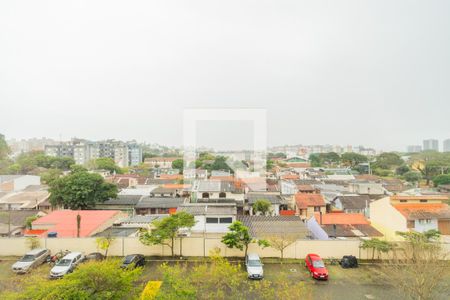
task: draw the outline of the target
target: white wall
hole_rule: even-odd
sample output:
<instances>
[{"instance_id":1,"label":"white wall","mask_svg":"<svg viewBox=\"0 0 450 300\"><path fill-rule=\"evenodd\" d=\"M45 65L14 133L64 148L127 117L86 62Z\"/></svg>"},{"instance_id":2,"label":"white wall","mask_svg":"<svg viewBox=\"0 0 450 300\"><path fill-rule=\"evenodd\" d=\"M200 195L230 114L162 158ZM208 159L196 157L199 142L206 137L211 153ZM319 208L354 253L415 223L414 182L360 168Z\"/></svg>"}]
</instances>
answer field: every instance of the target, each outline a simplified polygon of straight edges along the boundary
<instances>
[{"instance_id":1,"label":"white wall","mask_svg":"<svg viewBox=\"0 0 450 300\"><path fill-rule=\"evenodd\" d=\"M438 230L438 220L436 219L431 219L431 222L429 223L420 223L420 220L415 220L414 223L414 229L419 232L422 232L434 229L437 230Z\"/></svg>"}]
</instances>

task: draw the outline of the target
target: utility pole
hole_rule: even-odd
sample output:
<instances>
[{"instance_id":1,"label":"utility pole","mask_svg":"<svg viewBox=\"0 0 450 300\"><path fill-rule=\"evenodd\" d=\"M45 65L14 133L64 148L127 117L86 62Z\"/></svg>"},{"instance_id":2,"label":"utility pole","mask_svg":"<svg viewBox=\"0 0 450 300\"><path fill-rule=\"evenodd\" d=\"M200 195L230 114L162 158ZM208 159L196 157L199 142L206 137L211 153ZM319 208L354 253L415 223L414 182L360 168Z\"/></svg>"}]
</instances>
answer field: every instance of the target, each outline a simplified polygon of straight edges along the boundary
<instances>
[{"instance_id":1,"label":"utility pole","mask_svg":"<svg viewBox=\"0 0 450 300\"><path fill-rule=\"evenodd\" d=\"M8 204L8 237L11 237L11 204Z\"/></svg>"}]
</instances>

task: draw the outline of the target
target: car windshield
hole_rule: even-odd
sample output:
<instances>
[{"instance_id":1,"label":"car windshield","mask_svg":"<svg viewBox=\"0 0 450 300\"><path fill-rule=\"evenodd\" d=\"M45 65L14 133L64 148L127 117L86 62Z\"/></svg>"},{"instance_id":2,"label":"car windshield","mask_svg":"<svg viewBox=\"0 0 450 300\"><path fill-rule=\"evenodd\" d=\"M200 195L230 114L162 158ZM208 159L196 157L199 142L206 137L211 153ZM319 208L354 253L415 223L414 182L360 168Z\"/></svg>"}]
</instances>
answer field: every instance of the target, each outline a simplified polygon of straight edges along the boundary
<instances>
[{"instance_id":1,"label":"car windshield","mask_svg":"<svg viewBox=\"0 0 450 300\"><path fill-rule=\"evenodd\" d=\"M261 266L261 262L258 260L249 260L248 262L248 266L253 267L257 267Z\"/></svg>"},{"instance_id":2,"label":"car windshield","mask_svg":"<svg viewBox=\"0 0 450 300\"><path fill-rule=\"evenodd\" d=\"M125 264L129 264L130 263L134 260L134 256L127 256L124 261Z\"/></svg>"},{"instance_id":3,"label":"car windshield","mask_svg":"<svg viewBox=\"0 0 450 300\"><path fill-rule=\"evenodd\" d=\"M323 261L321 260L316 260L318 261L313 261L313 266L316 268L324 268L325 266Z\"/></svg>"},{"instance_id":4,"label":"car windshield","mask_svg":"<svg viewBox=\"0 0 450 300\"><path fill-rule=\"evenodd\" d=\"M69 259L62 259L55 265L58 266L69 266L71 264L71 260Z\"/></svg>"},{"instance_id":5,"label":"car windshield","mask_svg":"<svg viewBox=\"0 0 450 300\"><path fill-rule=\"evenodd\" d=\"M23 262L29 262L34 261L35 257L32 255L26 255L22 257L20 261Z\"/></svg>"}]
</instances>

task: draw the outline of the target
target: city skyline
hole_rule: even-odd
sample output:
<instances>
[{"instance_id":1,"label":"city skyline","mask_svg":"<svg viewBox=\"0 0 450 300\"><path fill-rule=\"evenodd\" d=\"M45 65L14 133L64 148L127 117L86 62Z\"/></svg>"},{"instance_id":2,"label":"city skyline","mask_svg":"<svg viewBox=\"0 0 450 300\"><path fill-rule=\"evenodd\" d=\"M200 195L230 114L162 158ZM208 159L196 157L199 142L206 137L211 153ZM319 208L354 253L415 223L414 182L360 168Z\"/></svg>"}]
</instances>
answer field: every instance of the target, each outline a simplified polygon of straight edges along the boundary
<instances>
[{"instance_id":1,"label":"city skyline","mask_svg":"<svg viewBox=\"0 0 450 300\"><path fill-rule=\"evenodd\" d=\"M418 143L425 137L447 139L450 120L447 115L450 108L448 84L450 77L450 41L443 38L450 33L450 3L433 1L429 2L391 1L362 2L357 5L351 0L337 3L288 1L284 5L255 3L230 2L225 6L207 0L193 3L139 3L140 9L108 1L87 4L49 1L49 6L31 1L25 5L19 2L4 2L0 4L0 61L0 100L2 107L0 129L8 137L48 136L53 138L79 136L94 140L112 137L122 140L145 140L167 145L182 145L182 112L188 108L267 108L268 145L299 144L359 144L386 150L404 150L407 145ZM239 146L242 141L236 140L231 146Z\"/></svg>"}]
</instances>

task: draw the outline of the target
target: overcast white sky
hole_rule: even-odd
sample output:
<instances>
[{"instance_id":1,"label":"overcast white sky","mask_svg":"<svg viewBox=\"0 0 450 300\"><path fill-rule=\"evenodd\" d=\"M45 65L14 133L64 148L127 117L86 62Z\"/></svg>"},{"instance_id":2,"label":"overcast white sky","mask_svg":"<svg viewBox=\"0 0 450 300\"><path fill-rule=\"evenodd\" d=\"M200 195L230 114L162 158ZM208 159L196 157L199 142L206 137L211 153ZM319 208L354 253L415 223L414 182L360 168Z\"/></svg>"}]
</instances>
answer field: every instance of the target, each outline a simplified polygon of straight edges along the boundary
<instances>
[{"instance_id":1,"label":"overcast white sky","mask_svg":"<svg viewBox=\"0 0 450 300\"><path fill-rule=\"evenodd\" d=\"M4 1L0 2L0 131L9 138L48 137L68 139L75 136L96 140L105 138L130 139L173 145L182 145L182 113L184 108L265 108L268 112L268 141L270 145L291 144L361 144L387 150L396 149L403 150L406 145L420 143L425 138L450 139L450 1L316 1L211 1ZM236 140L227 139L236 149L247 136L241 126L205 126L214 135L236 136Z\"/></svg>"}]
</instances>

